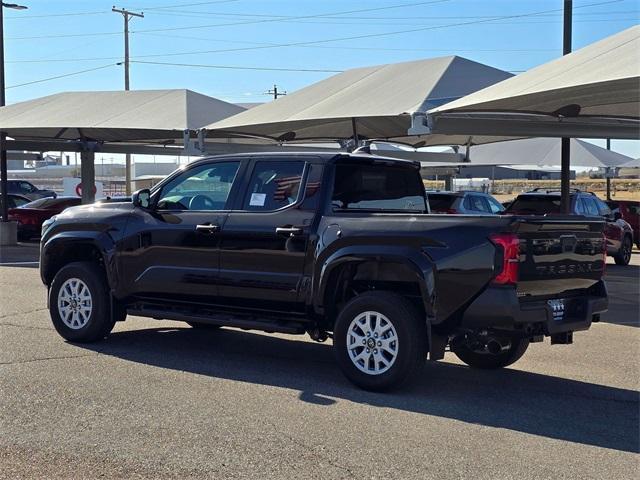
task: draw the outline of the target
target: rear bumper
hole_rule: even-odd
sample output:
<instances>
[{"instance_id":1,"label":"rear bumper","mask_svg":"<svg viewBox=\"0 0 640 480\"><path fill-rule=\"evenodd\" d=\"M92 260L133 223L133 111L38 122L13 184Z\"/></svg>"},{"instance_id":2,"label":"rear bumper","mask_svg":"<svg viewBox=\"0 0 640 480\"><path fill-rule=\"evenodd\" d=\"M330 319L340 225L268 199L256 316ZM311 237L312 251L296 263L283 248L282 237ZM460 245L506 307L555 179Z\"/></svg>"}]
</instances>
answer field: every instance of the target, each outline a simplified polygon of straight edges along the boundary
<instances>
[{"instance_id":1,"label":"rear bumper","mask_svg":"<svg viewBox=\"0 0 640 480\"><path fill-rule=\"evenodd\" d=\"M535 300L529 300L517 297L514 287L489 287L469 306L463 315L461 327L471 329L502 329L526 331L527 327L532 327L534 331L543 333L547 335L554 335L559 333L586 330L590 327L595 315L605 312L608 308L608 301L605 283L601 280L589 289L584 295L576 296L569 296L563 299L563 310L547 298Z\"/></svg>"}]
</instances>

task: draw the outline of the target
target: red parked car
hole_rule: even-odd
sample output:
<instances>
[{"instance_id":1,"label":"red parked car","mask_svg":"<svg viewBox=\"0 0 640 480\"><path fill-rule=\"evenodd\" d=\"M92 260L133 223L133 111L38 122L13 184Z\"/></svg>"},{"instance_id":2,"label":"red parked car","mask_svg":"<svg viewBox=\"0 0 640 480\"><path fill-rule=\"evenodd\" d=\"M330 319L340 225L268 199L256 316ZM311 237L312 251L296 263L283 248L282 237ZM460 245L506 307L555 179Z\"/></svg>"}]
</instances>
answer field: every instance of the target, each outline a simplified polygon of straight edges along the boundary
<instances>
[{"instance_id":1,"label":"red parked car","mask_svg":"<svg viewBox=\"0 0 640 480\"><path fill-rule=\"evenodd\" d=\"M55 215L60 213L68 207L80 205L82 200L77 197L62 197L52 198L48 197L39 199L16 208L9 209L9 219L18 222L18 239L22 241L35 237L39 237L43 222Z\"/></svg>"},{"instance_id":2,"label":"red parked car","mask_svg":"<svg viewBox=\"0 0 640 480\"><path fill-rule=\"evenodd\" d=\"M622 200L616 200L606 202L614 213L620 215L622 219L626 221L631 226L633 233L633 237L635 240L636 246L640 249L640 201Z\"/></svg>"},{"instance_id":3,"label":"red parked car","mask_svg":"<svg viewBox=\"0 0 640 480\"><path fill-rule=\"evenodd\" d=\"M600 199L593 193L572 189L570 196L570 214L599 217L605 220L604 232L607 246L607 255L613 257L617 265L626 265L630 263L634 235L631 227L620 215L616 215L605 202ZM561 200L559 191L540 189L535 189L530 192L520 194L505 211L504 214L527 215L560 215Z\"/></svg>"}]
</instances>

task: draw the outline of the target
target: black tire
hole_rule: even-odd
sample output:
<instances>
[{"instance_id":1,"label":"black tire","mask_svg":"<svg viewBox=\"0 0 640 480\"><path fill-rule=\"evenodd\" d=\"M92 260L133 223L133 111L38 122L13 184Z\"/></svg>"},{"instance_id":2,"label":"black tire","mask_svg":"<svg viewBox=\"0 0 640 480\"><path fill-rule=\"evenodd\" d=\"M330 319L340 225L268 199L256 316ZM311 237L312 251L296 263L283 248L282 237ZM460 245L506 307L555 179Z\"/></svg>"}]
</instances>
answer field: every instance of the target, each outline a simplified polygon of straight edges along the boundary
<instances>
[{"instance_id":1,"label":"black tire","mask_svg":"<svg viewBox=\"0 0 640 480\"><path fill-rule=\"evenodd\" d=\"M388 292L366 292L350 300L339 314L334 327L333 344L337 361L342 371L349 380L362 389L374 391L385 391L416 379L426 362L427 346L427 334L424 316L419 315L415 307L406 299L396 294ZM356 354L363 353L365 347L358 351L355 343L348 344L347 335L352 322L365 312L377 312L383 315L394 328L398 339L395 347L397 352L390 366L381 373L367 373L358 367L351 358L350 351ZM370 369L373 358L371 355L361 368ZM375 367L381 364L374 361Z\"/></svg>"},{"instance_id":2,"label":"black tire","mask_svg":"<svg viewBox=\"0 0 640 480\"><path fill-rule=\"evenodd\" d=\"M115 323L111 317L109 292L105 276L97 264L90 262L74 262L63 267L56 275L51 285L49 295L49 309L53 324L58 333L67 340L80 343L87 343L101 340L111 332ZM86 320L78 315L85 323L77 328L72 328L63 321L58 304L60 290L69 279L78 279L84 283L91 296L91 308Z\"/></svg>"},{"instance_id":3,"label":"black tire","mask_svg":"<svg viewBox=\"0 0 640 480\"><path fill-rule=\"evenodd\" d=\"M452 350L460 360L471 367L482 369L497 369L506 367L514 363L522 357L526 351L529 345L529 339L513 339L511 342L511 347L507 350L498 354L480 353L471 350L467 345L463 344L457 346Z\"/></svg>"},{"instance_id":4,"label":"black tire","mask_svg":"<svg viewBox=\"0 0 640 480\"><path fill-rule=\"evenodd\" d=\"M623 240L619 251L614 257L615 263L618 265L627 265L630 263L632 251L632 242L631 238L626 234Z\"/></svg>"},{"instance_id":5,"label":"black tire","mask_svg":"<svg viewBox=\"0 0 640 480\"><path fill-rule=\"evenodd\" d=\"M25 242L31 239L31 235L27 233L18 231L17 234L17 240L21 242Z\"/></svg>"},{"instance_id":6,"label":"black tire","mask_svg":"<svg viewBox=\"0 0 640 480\"><path fill-rule=\"evenodd\" d=\"M221 328L221 326L219 325L205 323L195 322L185 322L190 326L195 329L206 330L217 330Z\"/></svg>"}]
</instances>

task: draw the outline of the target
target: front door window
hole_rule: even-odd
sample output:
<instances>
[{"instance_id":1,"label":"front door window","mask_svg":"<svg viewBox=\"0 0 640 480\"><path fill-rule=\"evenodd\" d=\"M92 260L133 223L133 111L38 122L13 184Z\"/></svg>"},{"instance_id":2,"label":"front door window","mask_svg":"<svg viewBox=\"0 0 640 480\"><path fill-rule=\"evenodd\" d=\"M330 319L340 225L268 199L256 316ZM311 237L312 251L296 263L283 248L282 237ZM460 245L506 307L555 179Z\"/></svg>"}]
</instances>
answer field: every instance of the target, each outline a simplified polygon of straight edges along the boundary
<instances>
[{"instance_id":1,"label":"front door window","mask_svg":"<svg viewBox=\"0 0 640 480\"><path fill-rule=\"evenodd\" d=\"M224 210L236 175L239 168L240 162L221 162L213 164L209 164L187 170L162 188L157 204L158 210L217 211Z\"/></svg>"}]
</instances>

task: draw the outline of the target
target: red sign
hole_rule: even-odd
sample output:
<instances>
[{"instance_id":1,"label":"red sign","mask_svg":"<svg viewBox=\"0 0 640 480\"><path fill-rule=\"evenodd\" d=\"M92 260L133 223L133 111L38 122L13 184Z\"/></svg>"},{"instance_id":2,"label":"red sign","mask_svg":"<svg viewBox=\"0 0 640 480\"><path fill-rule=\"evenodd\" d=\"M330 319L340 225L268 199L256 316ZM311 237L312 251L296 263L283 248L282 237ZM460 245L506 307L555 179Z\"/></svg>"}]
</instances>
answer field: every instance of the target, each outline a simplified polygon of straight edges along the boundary
<instances>
[{"instance_id":1,"label":"red sign","mask_svg":"<svg viewBox=\"0 0 640 480\"><path fill-rule=\"evenodd\" d=\"M82 183L78 183L75 189L77 196L82 197ZM93 188L93 192L94 196L96 195L97 191L96 185L94 183Z\"/></svg>"}]
</instances>

